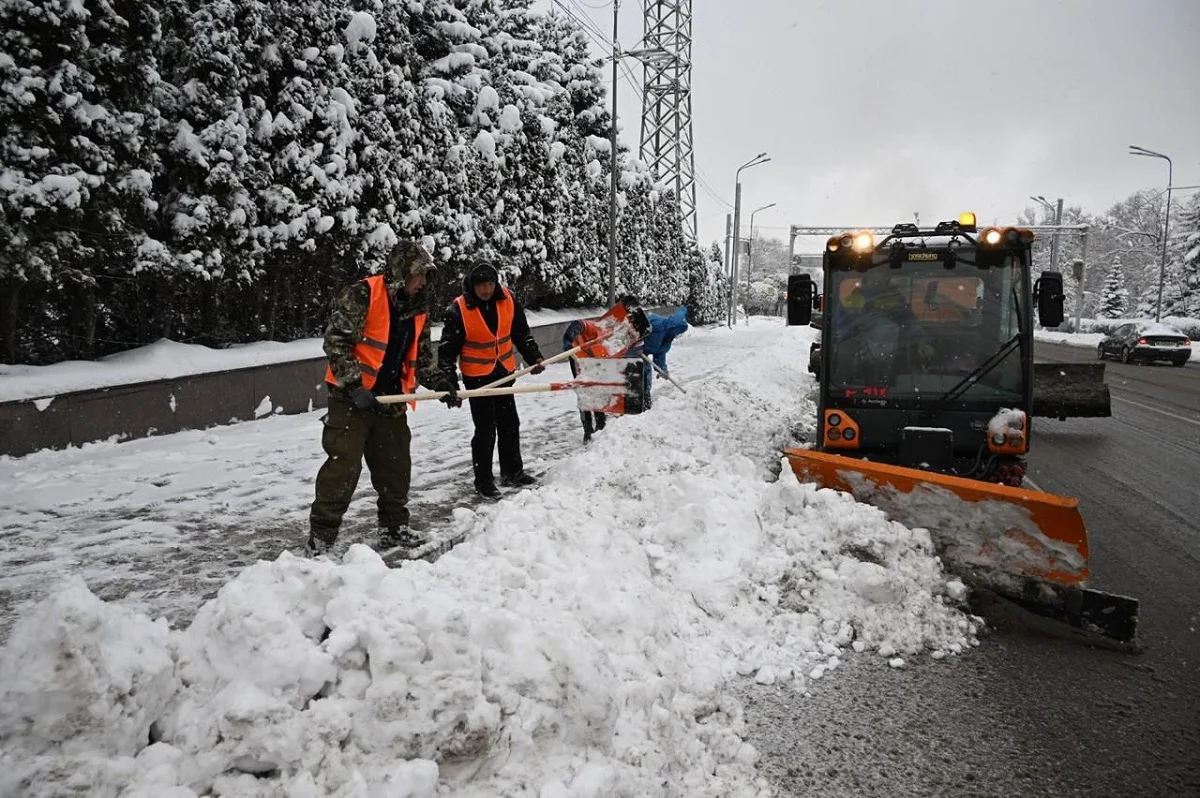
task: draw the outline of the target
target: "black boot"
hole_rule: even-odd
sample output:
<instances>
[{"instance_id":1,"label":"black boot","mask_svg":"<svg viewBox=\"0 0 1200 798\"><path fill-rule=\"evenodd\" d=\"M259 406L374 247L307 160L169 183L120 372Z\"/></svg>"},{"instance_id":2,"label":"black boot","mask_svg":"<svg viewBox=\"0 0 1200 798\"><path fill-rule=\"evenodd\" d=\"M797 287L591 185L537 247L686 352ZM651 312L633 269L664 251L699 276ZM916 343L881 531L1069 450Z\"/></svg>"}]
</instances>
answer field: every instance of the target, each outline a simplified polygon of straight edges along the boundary
<instances>
[{"instance_id":1,"label":"black boot","mask_svg":"<svg viewBox=\"0 0 1200 798\"><path fill-rule=\"evenodd\" d=\"M328 556L336 540L339 529L319 526L310 522L310 534L304 548L304 555L313 559L324 556Z\"/></svg>"},{"instance_id":2,"label":"black boot","mask_svg":"<svg viewBox=\"0 0 1200 798\"><path fill-rule=\"evenodd\" d=\"M502 475L501 480L501 484L506 487L525 487L537 484L538 482L537 478L523 471L510 475Z\"/></svg>"},{"instance_id":3,"label":"black boot","mask_svg":"<svg viewBox=\"0 0 1200 798\"><path fill-rule=\"evenodd\" d=\"M305 556L311 559L315 559L328 556L333 544L311 533L305 545L304 552Z\"/></svg>"},{"instance_id":4,"label":"black boot","mask_svg":"<svg viewBox=\"0 0 1200 798\"><path fill-rule=\"evenodd\" d=\"M393 525L381 527L378 549L380 551L386 551L398 548L416 549L428 543L428 538L412 529L407 525Z\"/></svg>"},{"instance_id":5,"label":"black boot","mask_svg":"<svg viewBox=\"0 0 1200 798\"><path fill-rule=\"evenodd\" d=\"M487 499L498 499L502 494L493 482L475 483L475 489L478 494Z\"/></svg>"}]
</instances>

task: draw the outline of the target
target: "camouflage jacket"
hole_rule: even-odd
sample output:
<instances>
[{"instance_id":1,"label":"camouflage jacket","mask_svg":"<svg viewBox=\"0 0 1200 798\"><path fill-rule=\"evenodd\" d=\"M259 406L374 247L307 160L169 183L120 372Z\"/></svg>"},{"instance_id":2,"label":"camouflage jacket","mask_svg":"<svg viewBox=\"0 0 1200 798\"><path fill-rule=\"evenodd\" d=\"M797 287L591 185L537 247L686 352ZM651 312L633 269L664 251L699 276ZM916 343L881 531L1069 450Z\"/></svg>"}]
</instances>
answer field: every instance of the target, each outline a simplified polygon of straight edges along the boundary
<instances>
[{"instance_id":1,"label":"camouflage jacket","mask_svg":"<svg viewBox=\"0 0 1200 798\"><path fill-rule=\"evenodd\" d=\"M331 369L340 386L330 386L329 391L345 397L362 382L362 373L358 362L353 353L353 348L361 339L370 302L370 288L366 282L358 281L345 287L333 301L329 320L324 337L324 350ZM418 341L417 378L419 384L431 390L443 389L453 379L439 369L430 334L431 323L427 320ZM389 286L389 294L392 300L392 311L400 318L409 318L429 311L429 289L422 290L411 298ZM402 413L405 404L387 406Z\"/></svg>"}]
</instances>

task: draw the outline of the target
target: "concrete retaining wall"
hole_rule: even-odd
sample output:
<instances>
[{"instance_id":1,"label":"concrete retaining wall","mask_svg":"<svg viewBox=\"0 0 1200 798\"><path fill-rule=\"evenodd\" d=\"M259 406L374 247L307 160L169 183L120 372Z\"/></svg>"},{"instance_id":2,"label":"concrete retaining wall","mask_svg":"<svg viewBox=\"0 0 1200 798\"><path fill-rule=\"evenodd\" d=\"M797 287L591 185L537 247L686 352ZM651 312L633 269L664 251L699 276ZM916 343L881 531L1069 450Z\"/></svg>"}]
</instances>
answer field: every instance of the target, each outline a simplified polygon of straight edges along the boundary
<instances>
[{"instance_id":1,"label":"concrete retaining wall","mask_svg":"<svg viewBox=\"0 0 1200 798\"><path fill-rule=\"evenodd\" d=\"M112 438L126 440L240 422L275 413L295 414L326 406L327 396L324 384L325 358L318 358L61 394L53 398L47 407L45 399L14 401L0 404L0 455L21 456L43 449L59 449ZM546 358L561 351L561 337L569 321L534 327L534 337Z\"/></svg>"}]
</instances>

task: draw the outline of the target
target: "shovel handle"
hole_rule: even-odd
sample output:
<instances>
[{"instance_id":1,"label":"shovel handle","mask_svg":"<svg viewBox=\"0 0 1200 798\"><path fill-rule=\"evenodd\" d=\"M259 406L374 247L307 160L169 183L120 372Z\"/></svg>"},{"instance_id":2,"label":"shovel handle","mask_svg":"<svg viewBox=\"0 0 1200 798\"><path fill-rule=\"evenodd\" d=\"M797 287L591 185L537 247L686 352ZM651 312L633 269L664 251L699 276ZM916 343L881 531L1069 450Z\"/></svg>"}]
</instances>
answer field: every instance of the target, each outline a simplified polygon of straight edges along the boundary
<instances>
[{"instance_id":1,"label":"shovel handle","mask_svg":"<svg viewBox=\"0 0 1200 798\"><path fill-rule=\"evenodd\" d=\"M513 386L492 388L488 387L457 391L456 395L460 398L486 397L590 388L611 388L613 393L628 393L629 387L625 382L576 380L576 381L545 383L522 386ZM377 400L382 404L406 403L412 401L438 400L448 395L446 391L416 393L378 396Z\"/></svg>"},{"instance_id":2,"label":"shovel handle","mask_svg":"<svg viewBox=\"0 0 1200 798\"><path fill-rule=\"evenodd\" d=\"M534 364L521 369L484 386L477 390L488 389L498 387L525 375L529 374L538 364ZM548 358L543 359L540 365L545 366L564 360L582 349L583 345L579 346Z\"/></svg>"},{"instance_id":3,"label":"shovel handle","mask_svg":"<svg viewBox=\"0 0 1200 798\"><path fill-rule=\"evenodd\" d=\"M651 357L642 352L641 356L646 362L650 364L655 371L661 376L680 389L681 392L686 393L686 389L681 384L676 381L663 369L656 364Z\"/></svg>"}]
</instances>

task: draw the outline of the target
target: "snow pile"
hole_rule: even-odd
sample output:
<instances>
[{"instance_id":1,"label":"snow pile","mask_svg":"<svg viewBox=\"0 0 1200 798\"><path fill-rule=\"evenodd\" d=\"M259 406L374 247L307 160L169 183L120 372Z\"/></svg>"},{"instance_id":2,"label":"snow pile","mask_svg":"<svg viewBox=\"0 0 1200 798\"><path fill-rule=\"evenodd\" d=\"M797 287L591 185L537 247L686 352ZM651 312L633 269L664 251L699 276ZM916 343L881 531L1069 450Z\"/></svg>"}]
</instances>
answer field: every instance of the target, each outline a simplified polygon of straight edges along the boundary
<instances>
[{"instance_id":1,"label":"snow pile","mask_svg":"<svg viewBox=\"0 0 1200 798\"><path fill-rule=\"evenodd\" d=\"M70 578L59 592L36 607L16 629L3 655L4 674L23 674L18 682L8 684L0 695L0 738L16 741L29 753L40 754L60 748L67 751L95 751L111 754L133 754L145 743L152 720L160 716L170 697L178 688L167 625L164 621L152 622L117 605L106 605L93 595L80 578Z\"/></svg>"},{"instance_id":2,"label":"snow pile","mask_svg":"<svg viewBox=\"0 0 1200 798\"><path fill-rule=\"evenodd\" d=\"M956 608L962 585L942 574L926 533L905 528L840 494L797 483L779 455L795 427L811 423L813 404L801 398L810 381L794 358L808 332L769 324L753 348L722 351L728 332L692 329L686 339L701 357L672 356L673 375L723 359L728 367L688 386L687 395L656 380L653 412L613 420L586 450L558 462L540 487L478 510L457 509L454 523L469 539L436 562L388 569L369 548L354 545L340 564L283 556L247 568L202 608L188 629L174 632L90 597L78 583L44 603L13 632L0 701L5 710L0 794L53 795L77 783L96 796L291 795L754 796L767 790L754 773L755 751L741 740L741 710L726 689L740 675L802 692L854 652L875 651L897 665L924 652L941 658L975 644L975 619ZM72 677L80 652L89 652L87 678ZM43 727L27 719L43 714L51 701L55 721ZM115 721L111 740L97 728Z\"/></svg>"}]
</instances>

